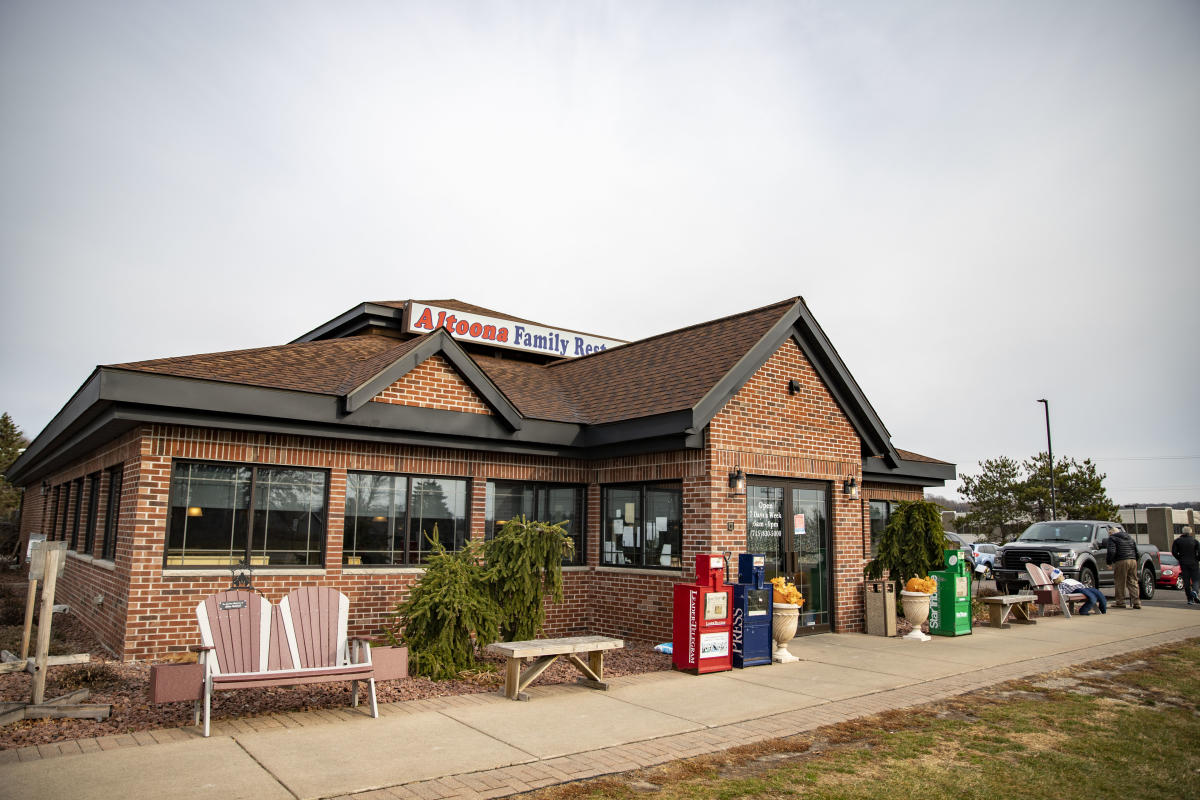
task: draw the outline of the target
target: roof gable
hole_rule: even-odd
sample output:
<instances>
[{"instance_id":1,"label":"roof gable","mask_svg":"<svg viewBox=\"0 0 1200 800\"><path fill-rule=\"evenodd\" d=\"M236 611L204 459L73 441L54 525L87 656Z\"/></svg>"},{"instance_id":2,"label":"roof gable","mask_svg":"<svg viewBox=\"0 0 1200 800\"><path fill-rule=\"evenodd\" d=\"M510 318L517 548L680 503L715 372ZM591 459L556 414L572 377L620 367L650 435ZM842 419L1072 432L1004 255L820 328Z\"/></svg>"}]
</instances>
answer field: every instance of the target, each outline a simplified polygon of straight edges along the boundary
<instances>
[{"instance_id":1,"label":"roof gable","mask_svg":"<svg viewBox=\"0 0 1200 800\"><path fill-rule=\"evenodd\" d=\"M353 387L345 386L342 395L343 408L347 414L353 414L424 362L436 355L441 355L483 402L497 413L513 431L521 428L521 414L491 380L444 330L439 330L421 337L405 342L394 359Z\"/></svg>"}]
</instances>

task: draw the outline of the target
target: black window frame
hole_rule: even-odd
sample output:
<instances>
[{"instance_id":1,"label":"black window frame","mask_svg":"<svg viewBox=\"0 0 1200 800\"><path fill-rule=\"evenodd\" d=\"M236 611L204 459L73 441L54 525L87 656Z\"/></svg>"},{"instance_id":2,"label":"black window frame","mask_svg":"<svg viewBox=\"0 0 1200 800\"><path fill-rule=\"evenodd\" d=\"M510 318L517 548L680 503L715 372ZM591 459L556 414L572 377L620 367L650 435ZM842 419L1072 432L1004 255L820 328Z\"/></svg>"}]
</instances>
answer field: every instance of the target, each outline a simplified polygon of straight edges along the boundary
<instances>
[{"instance_id":1,"label":"black window frame","mask_svg":"<svg viewBox=\"0 0 1200 800\"><path fill-rule=\"evenodd\" d=\"M194 570L228 569L227 565L199 564L186 564L186 549L180 553L172 553L170 545L171 534L172 500L177 468L183 465L197 465L227 467L250 470L248 503L245 510L246 522L246 545L243 555L245 562L257 570L267 571L289 569L319 570L324 568L328 554L330 491L330 470L326 468L281 464L240 462L198 459L177 459L172 462L171 476L168 484L167 517L163 542L163 568ZM323 533L320 540L320 551L315 563L308 564L257 562L254 547L257 522L256 493L259 470L291 470L323 474L324 480L322 523ZM184 563L170 564L171 557L181 558Z\"/></svg>"},{"instance_id":2,"label":"black window frame","mask_svg":"<svg viewBox=\"0 0 1200 800\"><path fill-rule=\"evenodd\" d=\"M586 566L587 526L587 484L541 481L529 481L502 479L487 479L485 483L485 509L489 508L492 497L492 487L497 485L509 487L530 487L533 491L533 504L535 511L540 507L542 492L557 489L572 489L578 493L576 505L578 520L573 521L573 530L568 534L575 544L575 551L572 559L563 558L563 566ZM494 517L485 510L485 539L490 540L498 530L498 524Z\"/></svg>"},{"instance_id":3,"label":"black window frame","mask_svg":"<svg viewBox=\"0 0 1200 800\"><path fill-rule=\"evenodd\" d=\"M71 486L70 482L65 482L59 486L59 505L56 509L58 520L58 524L57 537L52 535L52 539L60 539L66 542L69 525L68 522L71 490Z\"/></svg>"},{"instance_id":4,"label":"black window frame","mask_svg":"<svg viewBox=\"0 0 1200 800\"><path fill-rule=\"evenodd\" d=\"M104 538L100 556L102 560L115 561L116 543L119 527L120 506L124 467L122 465L108 469L109 478L104 526Z\"/></svg>"},{"instance_id":5,"label":"black window frame","mask_svg":"<svg viewBox=\"0 0 1200 800\"><path fill-rule=\"evenodd\" d=\"M599 565L605 567L629 568L643 570L670 571L679 571L682 567L682 553L684 541L684 522L685 514L683 498L683 480L664 480L606 484L601 486L600 517L601 515ZM667 565L659 564L646 564L646 522L647 492L653 490L679 492L679 518L678 553L671 553L668 557L671 563ZM639 507L639 524L635 533L636 561L618 563L606 560L606 549L604 545L611 535L608 511L609 503L609 493L614 490L637 490Z\"/></svg>"},{"instance_id":6,"label":"black window frame","mask_svg":"<svg viewBox=\"0 0 1200 800\"><path fill-rule=\"evenodd\" d=\"M427 563L424 557L428 550L418 550L414 559L409 534L412 523L414 486L420 480L436 480L459 481L464 485L464 510L462 536L455 532L452 551L461 550L471 538L473 501L476 481L466 476L363 470L347 470L345 497L342 514L343 519L342 542L342 566L357 569L378 569L422 567ZM361 558L359 549L347 550L347 524L350 519L350 477L356 475L405 479L405 498L403 522L403 555L401 560L385 563L350 563L349 558ZM399 516L388 515L389 535L394 545ZM396 553L398 549L393 546L390 552Z\"/></svg>"},{"instance_id":7,"label":"black window frame","mask_svg":"<svg viewBox=\"0 0 1200 800\"><path fill-rule=\"evenodd\" d=\"M74 485L75 504L72 516L72 522L68 550L77 552L79 533L80 532L83 492L83 478L81 477L72 482Z\"/></svg>"},{"instance_id":8,"label":"black window frame","mask_svg":"<svg viewBox=\"0 0 1200 800\"><path fill-rule=\"evenodd\" d=\"M85 519L83 548L82 552L88 555L94 555L95 543L95 529L100 490L101 472L96 472L88 476L88 492L87 515Z\"/></svg>"}]
</instances>

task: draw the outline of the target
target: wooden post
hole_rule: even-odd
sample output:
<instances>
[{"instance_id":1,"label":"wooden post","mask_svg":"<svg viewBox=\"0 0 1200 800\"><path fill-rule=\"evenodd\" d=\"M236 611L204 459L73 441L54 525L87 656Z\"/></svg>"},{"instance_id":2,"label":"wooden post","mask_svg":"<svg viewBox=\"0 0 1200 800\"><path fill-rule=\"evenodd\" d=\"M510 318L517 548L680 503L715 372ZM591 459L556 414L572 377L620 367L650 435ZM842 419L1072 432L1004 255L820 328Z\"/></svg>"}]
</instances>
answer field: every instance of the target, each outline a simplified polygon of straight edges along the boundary
<instances>
[{"instance_id":1,"label":"wooden post","mask_svg":"<svg viewBox=\"0 0 1200 800\"><path fill-rule=\"evenodd\" d=\"M35 656L36 657L31 704L40 706L44 699L48 654L52 624L54 600L59 564L65 554L65 547L47 547L45 553L45 562L44 583Z\"/></svg>"},{"instance_id":2,"label":"wooden post","mask_svg":"<svg viewBox=\"0 0 1200 800\"><path fill-rule=\"evenodd\" d=\"M30 578L28 585L27 600L25 613L23 633L20 654L20 659L23 663L28 658L35 604L36 602L38 580L35 578Z\"/></svg>"}]
</instances>

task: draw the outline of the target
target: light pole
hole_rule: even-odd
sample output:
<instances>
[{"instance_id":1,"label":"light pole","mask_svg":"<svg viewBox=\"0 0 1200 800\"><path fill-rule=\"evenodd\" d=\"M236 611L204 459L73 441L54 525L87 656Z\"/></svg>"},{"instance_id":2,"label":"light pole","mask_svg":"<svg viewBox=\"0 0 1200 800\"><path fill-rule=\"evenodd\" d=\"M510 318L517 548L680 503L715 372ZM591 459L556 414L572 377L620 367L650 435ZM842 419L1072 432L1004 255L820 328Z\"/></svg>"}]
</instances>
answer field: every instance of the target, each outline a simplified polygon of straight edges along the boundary
<instances>
[{"instance_id":1,"label":"light pole","mask_svg":"<svg viewBox=\"0 0 1200 800\"><path fill-rule=\"evenodd\" d=\"M1055 494L1053 450L1052 452L1050 425L1048 406L1048 400L1039 398L1038 402L1044 405L1045 409L1045 414L1050 480L1051 521L1056 519L1056 505Z\"/></svg>"}]
</instances>

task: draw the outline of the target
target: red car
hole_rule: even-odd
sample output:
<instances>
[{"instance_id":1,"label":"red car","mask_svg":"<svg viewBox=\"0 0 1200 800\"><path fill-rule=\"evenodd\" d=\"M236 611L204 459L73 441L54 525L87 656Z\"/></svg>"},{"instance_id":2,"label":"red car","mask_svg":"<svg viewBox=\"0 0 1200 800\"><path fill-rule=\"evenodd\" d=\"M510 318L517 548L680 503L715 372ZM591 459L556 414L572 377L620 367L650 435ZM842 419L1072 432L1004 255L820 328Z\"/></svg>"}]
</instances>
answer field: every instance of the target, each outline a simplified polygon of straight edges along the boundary
<instances>
[{"instance_id":1,"label":"red car","mask_svg":"<svg viewBox=\"0 0 1200 800\"><path fill-rule=\"evenodd\" d=\"M1156 583L1160 587L1179 589L1183 589L1183 582L1179 565L1174 556L1167 552L1159 551L1160 569L1159 575Z\"/></svg>"}]
</instances>

